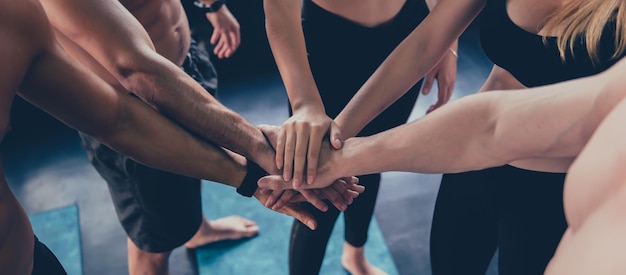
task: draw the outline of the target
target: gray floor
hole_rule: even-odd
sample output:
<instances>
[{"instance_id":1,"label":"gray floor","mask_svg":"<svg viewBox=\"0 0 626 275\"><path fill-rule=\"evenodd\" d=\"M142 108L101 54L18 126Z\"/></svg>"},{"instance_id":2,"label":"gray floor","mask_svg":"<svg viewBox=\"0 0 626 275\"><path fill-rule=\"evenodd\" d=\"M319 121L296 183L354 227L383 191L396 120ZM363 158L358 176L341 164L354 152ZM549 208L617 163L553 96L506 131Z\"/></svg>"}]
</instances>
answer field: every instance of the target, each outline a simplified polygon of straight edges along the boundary
<instances>
[{"instance_id":1,"label":"gray floor","mask_svg":"<svg viewBox=\"0 0 626 275\"><path fill-rule=\"evenodd\" d=\"M3 146L7 177L11 186L29 213L41 211L77 202L79 206L82 235L84 269L86 274L126 274L126 256L125 235L117 221L106 186L89 164L74 132L42 115L33 113L31 109L26 108L17 116L30 116L25 123L14 125L14 129ZM404 173L385 173L376 210L376 216L397 266L401 274L430 274L428 249L430 225L433 207L441 176ZM275 72L269 74L257 75L244 79L221 81L221 101L254 123L281 124L286 118L286 96L279 78ZM480 49L475 31L471 29L461 40L457 85L454 94L454 99L475 92L489 73L490 64ZM191 253L183 249L177 249L171 258L172 274L195 274ZM436 100L436 92L420 98L410 120L421 117L429 105ZM489 273L495 273L493 267Z\"/></svg>"}]
</instances>

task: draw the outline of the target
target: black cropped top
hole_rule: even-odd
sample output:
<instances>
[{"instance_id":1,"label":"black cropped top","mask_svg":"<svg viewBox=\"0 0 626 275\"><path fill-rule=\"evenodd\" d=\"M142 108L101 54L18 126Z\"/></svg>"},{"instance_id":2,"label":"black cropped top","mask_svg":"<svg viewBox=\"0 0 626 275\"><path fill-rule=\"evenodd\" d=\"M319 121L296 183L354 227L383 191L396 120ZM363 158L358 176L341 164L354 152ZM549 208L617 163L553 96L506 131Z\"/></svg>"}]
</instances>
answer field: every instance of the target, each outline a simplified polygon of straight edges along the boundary
<instances>
[{"instance_id":1,"label":"black cropped top","mask_svg":"<svg viewBox=\"0 0 626 275\"><path fill-rule=\"evenodd\" d=\"M623 55L617 58L611 58L615 51L615 35L616 31L614 23L608 23L603 32L599 46L599 61L595 65L589 58L583 37L578 38L573 54L568 50L565 60L561 59L556 43L556 37L548 37L545 43L542 36L526 31L514 23L508 15L506 7L506 0L489 0L481 15L480 30L480 37L483 50L493 63L506 70L525 86L530 87L545 85L596 74L605 70L618 61Z\"/></svg>"}]
</instances>

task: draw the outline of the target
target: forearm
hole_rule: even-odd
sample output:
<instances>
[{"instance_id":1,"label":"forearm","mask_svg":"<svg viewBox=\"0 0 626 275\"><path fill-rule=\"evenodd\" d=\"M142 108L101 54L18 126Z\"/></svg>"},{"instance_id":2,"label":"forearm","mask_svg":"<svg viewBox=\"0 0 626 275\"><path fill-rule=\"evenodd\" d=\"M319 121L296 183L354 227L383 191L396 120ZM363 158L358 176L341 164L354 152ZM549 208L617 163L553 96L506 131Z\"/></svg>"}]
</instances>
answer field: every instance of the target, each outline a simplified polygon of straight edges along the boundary
<instances>
[{"instance_id":1,"label":"forearm","mask_svg":"<svg viewBox=\"0 0 626 275\"><path fill-rule=\"evenodd\" d=\"M448 49L483 7L482 1L440 1L432 11L408 37L394 50L361 88L335 120L341 128L344 136L354 136L369 122L399 98L422 78L429 71L436 65L444 54L448 53ZM458 20L449 20L449 18L457 18Z\"/></svg>"},{"instance_id":2,"label":"forearm","mask_svg":"<svg viewBox=\"0 0 626 275\"><path fill-rule=\"evenodd\" d=\"M245 175L244 162L240 157L229 155L219 147L205 144L159 114L143 102L127 94L119 92L92 73L79 66L62 53L58 46L52 44L50 49L39 55L38 59L32 63L19 90L22 97L76 129L99 139L113 148L149 166L193 177L213 180L236 186ZM51 71L60 72L57 74L50 74Z\"/></svg>"},{"instance_id":3,"label":"forearm","mask_svg":"<svg viewBox=\"0 0 626 275\"><path fill-rule=\"evenodd\" d=\"M332 163L343 163L341 176L375 173L386 171L402 171L428 173L454 172L472 170L506 163L505 153L491 147L496 121L493 117L495 112L492 107L492 99L483 96L479 97L472 96L460 99L440 109L421 119L369 137L347 139L342 150L337 151L338 160Z\"/></svg>"},{"instance_id":4,"label":"forearm","mask_svg":"<svg viewBox=\"0 0 626 275\"><path fill-rule=\"evenodd\" d=\"M44 1L44 6L55 28L65 37L86 52L115 78L125 89L133 92L152 105L169 118L198 135L201 138L218 144L231 150L249 157L267 169L272 167L273 151L270 145L266 143L263 134L237 114L227 109L210 95L197 83L174 64L156 52L148 35L139 22L117 1L54 0L56 1Z\"/></svg>"},{"instance_id":5,"label":"forearm","mask_svg":"<svg viewBox=\"0 0 626 275\"><path fill-rule=\"evenodd\" d=\"M213 144L205 143L189 134L182 129L163 117L139 100L125 95L119 95L126 98L120 101L120 111L119 124L112 130L96 135L97 139L113 148L121 153L147 165L155 168L189 176L223 183L234 187L238 187L246 173L244 158Z\"/></svg>"},{"instance_id":6,"label":"forearm","mask_svg":"<svg viewBox=\"0 0 626 275\"><path fill-rule=\"evenodd\" d=\"M195 81L174 65L163 58L155 55L151 60L143 62L142 70L136 70L131 74L124 77L123 85L147 101L163 114L204 139L250 158L266 169L272 167L274 155L272 149L261 132L253 125L236 113L224 106L207 92Z\"/></svg>"},{"instance_id":7,"label":"forearm","mask_svg":"<svg viewBox=\"0 0 626 275\"><path fill-rule=\"evenodd\" d=\"M302 5L301 1L295 0L264 0L264 7L266 19L266 29L270 45L286 89L292 107L295 110L306 107L320 108L323 112L324 108L320 97L309 65L305 41L301 21L301 13Z\"/></svg>"},{"instance_id":8,"label":"forearm","mask_svg":"<svg viewBox=\"0 0 626 275\"><path fill-rule=\"evenodd\" d=\"M458 172L485 168L505 164L516 160L530 158L566 158L575 157L587 142L599 124L615 105L626 96L619 74L613 72L547 86L524 90L506 91L497 91L467 96L441 108L428 116L413 122L367 138L357 138L347 140L343 149L338 152L338 161L333 163L346 163L342 176L389 171L408 171L426 173ZM375 159L366 156L377 155Z\"/></svg>"}]
</instances>

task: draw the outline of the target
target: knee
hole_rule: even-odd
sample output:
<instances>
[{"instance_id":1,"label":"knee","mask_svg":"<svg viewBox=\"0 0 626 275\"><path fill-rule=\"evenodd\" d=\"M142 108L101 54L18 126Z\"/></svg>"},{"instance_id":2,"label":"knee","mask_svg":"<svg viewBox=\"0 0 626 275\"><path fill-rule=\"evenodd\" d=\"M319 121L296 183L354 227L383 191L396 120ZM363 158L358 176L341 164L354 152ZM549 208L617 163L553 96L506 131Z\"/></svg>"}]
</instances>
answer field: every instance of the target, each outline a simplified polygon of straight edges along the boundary
<instances>
[{"instance_id":1,"label":"knee","mask_svg":"<svg viewBox=\"0 0 626 275\"><path fill-rule=\"evenodd\" d=\"M148 264L152 266L166 264L169 258L171 251L156 253L146 251L139 248L131 241L133 240L128 239L128 256L130 261L138 262Z\"/></svg>"}]
</instances>

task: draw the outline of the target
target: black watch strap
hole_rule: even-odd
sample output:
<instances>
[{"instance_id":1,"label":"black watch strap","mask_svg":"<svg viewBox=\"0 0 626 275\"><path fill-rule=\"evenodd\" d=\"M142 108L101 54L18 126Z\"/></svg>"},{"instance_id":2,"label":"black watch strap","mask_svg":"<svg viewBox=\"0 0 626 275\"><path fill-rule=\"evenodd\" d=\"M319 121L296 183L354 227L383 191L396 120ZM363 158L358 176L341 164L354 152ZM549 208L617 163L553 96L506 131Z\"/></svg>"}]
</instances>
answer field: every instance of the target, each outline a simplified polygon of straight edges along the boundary
<instances>
[{"instance_id":1,"label":"black watch strap","mask_svg":"<svg viewBox=\"0 0 626 275\"><path fill-rule=\"evenodd\" d=\"M241 184L237 189L237 193L241 194L242 196L251 197L258 188L258 184L257 183L260 178L267 175L266 171L260 167L254 162L248 159L247 162L247 171L246 175Z\"/></svg>"},{"instance_id":2,"label":"black watch strap","mask_svg":"<svg viewBox=\"0 0 626 275\"><path fill-rule=\"evenodd\" d=\"M211 4L212 5L207 5L203 3L199 0L195 0L194 3L195 6L201 9L205 12L208 13L212 13L218 11L226 2L226 0L218 0Z\"/></svg>"}]
</instances>

